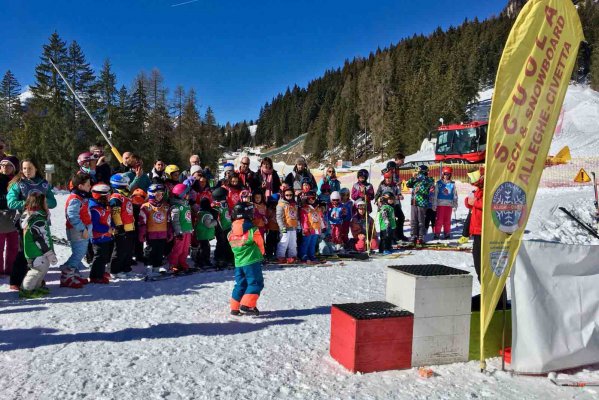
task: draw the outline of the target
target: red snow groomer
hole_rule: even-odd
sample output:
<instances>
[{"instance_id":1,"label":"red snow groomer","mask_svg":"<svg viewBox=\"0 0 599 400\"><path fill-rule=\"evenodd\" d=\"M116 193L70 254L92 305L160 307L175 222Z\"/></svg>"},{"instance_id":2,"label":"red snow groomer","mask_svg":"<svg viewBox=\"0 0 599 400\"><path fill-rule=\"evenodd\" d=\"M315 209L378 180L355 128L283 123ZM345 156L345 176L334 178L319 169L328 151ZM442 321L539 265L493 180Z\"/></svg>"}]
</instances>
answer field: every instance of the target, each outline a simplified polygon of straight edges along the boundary
<instances>
[{"instance_id":1,"label":"red snow groomer","mask_svg":"<svg viewBox=\"0 0 599 400\"><path fill-rule=\"evenodd\" d=\"M435 159L436 162L450 163L484 163L487 138L488 121L471 121L471 122L446 125L443 124L438 127L436 132Z\"/></svg>"}]
</instances>

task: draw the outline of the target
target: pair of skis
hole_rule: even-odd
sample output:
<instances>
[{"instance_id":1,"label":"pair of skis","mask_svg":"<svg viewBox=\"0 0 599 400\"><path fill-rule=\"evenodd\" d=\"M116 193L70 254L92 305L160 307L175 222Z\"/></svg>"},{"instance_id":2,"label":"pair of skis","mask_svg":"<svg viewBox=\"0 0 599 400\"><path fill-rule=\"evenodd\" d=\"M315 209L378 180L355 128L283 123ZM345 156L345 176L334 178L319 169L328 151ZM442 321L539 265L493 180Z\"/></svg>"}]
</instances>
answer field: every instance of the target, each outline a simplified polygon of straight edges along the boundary
<instances>
[{"instance_id":1,"label":"pair of skis","mask_svg":"<svg viewBox=\"0 0 599 400\"><path fill-rule=\"evenodd\" d=\"M593 179L592 179L594 191L594 195L595 219L596 227L593 226L583 221L577 216L568 210L563 207L558 208L563 212L572 220L594 237L599 239L599 197L597 185L595 172L591 172Z\"/></svg>"}]
</instances>

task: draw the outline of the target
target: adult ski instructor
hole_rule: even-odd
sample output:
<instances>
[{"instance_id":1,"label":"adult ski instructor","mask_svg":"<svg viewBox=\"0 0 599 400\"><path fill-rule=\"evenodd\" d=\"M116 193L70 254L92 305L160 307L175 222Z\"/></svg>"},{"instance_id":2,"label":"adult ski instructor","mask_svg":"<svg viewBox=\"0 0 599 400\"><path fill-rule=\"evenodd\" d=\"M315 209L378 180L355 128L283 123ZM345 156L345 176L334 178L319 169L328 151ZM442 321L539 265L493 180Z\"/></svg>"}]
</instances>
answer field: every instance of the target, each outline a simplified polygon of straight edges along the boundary
<instances>
[{"instance_id":1,"label":"adult ski instructor","mask_svg":"<svg viewBox=\"0 0 599 400\"><path fill-rule=\"evenodd\" d=\"M295 191L301 191L301 185L304 178L308 178L310 180L312 188L316 188L316 180L307 167L307 163L304 157L297 157L293 171L288 174L285 179L285 183Z\"/></svg>"}]
</instances>

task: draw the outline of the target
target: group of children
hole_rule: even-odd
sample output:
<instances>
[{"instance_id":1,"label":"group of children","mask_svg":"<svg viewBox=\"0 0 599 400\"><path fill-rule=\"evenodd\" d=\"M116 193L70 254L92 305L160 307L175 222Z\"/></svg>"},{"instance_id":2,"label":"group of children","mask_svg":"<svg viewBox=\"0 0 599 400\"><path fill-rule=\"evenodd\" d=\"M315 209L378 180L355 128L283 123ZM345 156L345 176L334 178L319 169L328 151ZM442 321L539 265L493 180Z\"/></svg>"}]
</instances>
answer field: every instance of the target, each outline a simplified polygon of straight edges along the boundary
<instances>
[{"instance_id":1,"label":"group of children","mask_svg":"<svg viewBox=\"0 0 599 400\"><path fill-rule=\"evenodd\" d=\"M202 269L235 266L236 285L230 302L232 313L258 313L256 303L263 286L261 267L263 257L281 263L318 263L317 252L324 255L343 250L363 252L378 249L383 255L392 252L395 241L408 240L403 233L404 217L401 208L401 182L397 168L392 161L382 172L383 180L375 193L367 170L359 169L356 181L350 189L342 188L332 167L315 188L311 179L303 179L299 188L282 184L279 192L265 196L261 189L245 186L236 171L227 168L224 178L211 189L201 168L192 168L190 176L181 183L177 179L178 166L167 166L167 181L154 181L146 190L132 186L131 174L115 172L108 183L96 182L93 175L82 169L74 175L70 185L72 189L65 206L66 229L72 252L69 258L61 267L60 287L81 288L88 283L107 284L112 279L129 277L132 273L132 265L142 261L146 266L146 274L150 277L170 272L179 273L195 268ZM444 167L442 179L435 183L424 165L406 183L412 190L412 242L423 243L427 210L432 209L438 214L434 231L437 238L443 228L446 238L450 231L451 209L457 207L457 194L450 167ZM43 196L33 191L27 198L22 219L25 255L30 262L30 270L23 284L24 297L38 297L48 293L41 282L49 265L58 263L52 248ZM82 277L83 260L87 252L91 257L89 278ZM377 205L376 222L370 215L374 201ZM216 244L212 263L210 242L214 239ZM195 265L190 266L187 261L190 254ZM377 238L376 224L380 230Z\"/></svg>"}]
</instances>

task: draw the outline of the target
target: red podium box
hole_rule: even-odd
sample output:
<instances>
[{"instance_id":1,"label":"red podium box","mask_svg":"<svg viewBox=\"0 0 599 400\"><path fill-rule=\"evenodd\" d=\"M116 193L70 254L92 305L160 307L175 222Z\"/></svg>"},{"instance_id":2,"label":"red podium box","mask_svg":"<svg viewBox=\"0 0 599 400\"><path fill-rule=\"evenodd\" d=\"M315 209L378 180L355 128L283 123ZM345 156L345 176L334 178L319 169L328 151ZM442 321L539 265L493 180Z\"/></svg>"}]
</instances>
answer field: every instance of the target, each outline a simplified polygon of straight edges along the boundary
<instances>
[{"instance_id":1,"label":"red podium box","mask_svg":"<svg viewBox=\"0 0 599 400\"><path fill-rule=\"evenodd\" d=\"M411 312L400 309L388 302L377 301L375 302L339 304L333 304L331 310L331 326L330 353L333 358L352 372L369 372L411 368L413 327L414 318Z\"/></svg>"}]
</instances>

